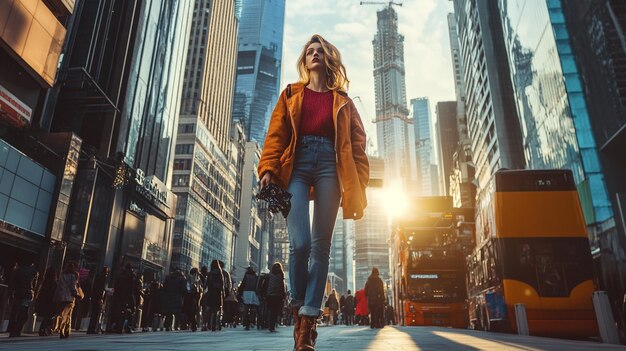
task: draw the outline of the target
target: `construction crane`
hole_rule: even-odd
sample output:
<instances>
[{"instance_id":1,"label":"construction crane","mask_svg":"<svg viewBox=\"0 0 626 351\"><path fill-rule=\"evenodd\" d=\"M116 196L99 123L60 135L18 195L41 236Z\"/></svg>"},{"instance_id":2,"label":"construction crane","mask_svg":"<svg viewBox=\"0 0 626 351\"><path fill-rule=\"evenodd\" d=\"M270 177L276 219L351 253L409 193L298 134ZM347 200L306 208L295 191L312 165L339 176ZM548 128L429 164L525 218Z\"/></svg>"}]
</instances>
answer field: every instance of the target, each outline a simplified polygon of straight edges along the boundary
<instances>
[{"instance_id":1,"label":"construction crane","mask_svg":"<svg viewBox=\"0 0 626 351\"><path fill-rule=\"evenodd\" d=\"M402 6L402 3L398 3L391 1L387 2L381 1L360 1L360 5L381 5L388 4L389 7L393 6L391 5Z\"/></svg>"}]
</instances>

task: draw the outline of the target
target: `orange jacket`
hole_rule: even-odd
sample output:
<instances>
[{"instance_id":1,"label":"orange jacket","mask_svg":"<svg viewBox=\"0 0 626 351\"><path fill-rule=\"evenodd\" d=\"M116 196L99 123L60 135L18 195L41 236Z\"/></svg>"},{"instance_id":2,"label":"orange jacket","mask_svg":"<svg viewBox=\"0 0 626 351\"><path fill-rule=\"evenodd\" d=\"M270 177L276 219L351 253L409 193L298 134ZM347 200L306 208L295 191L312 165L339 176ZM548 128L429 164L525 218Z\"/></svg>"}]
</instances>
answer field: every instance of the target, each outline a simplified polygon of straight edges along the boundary
<instances>
[{"instance_id":1,"label":"orange jacket","mask_svg":"<svg viewBox=\"0 0 626 351\"><path fill-rule=\"evenodd\" d=\"M335 149L337 153L337 172L342 195L342 205L344 219L360 219L367 204L365 189L369 181L369 165L367 156L365 152L366 144L366 136L362 122L354 104L350 98L342 92L333 91L333 118L335 129ZM258 174L261 179L266 172L272 172L273 180L286 189L290 181L293 168L301 116L301 109L304 93L304 85L300 83L291 84L291 96L287 97L287 88L282 92L272 114L269 127L260 161L258 167Z\"/></svg>"}]
</instances>

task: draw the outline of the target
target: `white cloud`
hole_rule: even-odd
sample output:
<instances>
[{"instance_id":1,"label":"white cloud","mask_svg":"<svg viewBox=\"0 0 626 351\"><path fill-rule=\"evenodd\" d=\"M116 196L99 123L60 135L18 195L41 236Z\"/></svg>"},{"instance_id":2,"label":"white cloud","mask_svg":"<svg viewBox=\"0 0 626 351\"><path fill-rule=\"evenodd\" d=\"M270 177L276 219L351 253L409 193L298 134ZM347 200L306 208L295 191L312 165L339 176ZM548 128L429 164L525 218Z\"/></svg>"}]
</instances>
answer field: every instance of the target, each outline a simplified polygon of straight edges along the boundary
<instances>
[{"instance_id":1,"label":"white cloud","mask_svg":"<svg viewBox=\"0 0 626 351\"><path fill-rule=\"evenodd\" d=\"M281 88L298 80L295 64L304 44L312 34L320 34L335 45L341 51L350 81L349 95L353 97L359 96L362 103L356 102L369 136L375 140L376 127L371 122L375 117L372 41L376 32L376 11L384 6L360 6L358 0L321 0L315 1L287 0L286 7ZM434 114L434 105L439 101L454 100L454 86L448 35L447 13L452 11L452 5L449 1L439 0L409 0L403 2L403 7L395 7L399 18L399 31L405 38L405 60L407 103L413 98L420 96L429 96Z\"/></svg>"}]
</instances>

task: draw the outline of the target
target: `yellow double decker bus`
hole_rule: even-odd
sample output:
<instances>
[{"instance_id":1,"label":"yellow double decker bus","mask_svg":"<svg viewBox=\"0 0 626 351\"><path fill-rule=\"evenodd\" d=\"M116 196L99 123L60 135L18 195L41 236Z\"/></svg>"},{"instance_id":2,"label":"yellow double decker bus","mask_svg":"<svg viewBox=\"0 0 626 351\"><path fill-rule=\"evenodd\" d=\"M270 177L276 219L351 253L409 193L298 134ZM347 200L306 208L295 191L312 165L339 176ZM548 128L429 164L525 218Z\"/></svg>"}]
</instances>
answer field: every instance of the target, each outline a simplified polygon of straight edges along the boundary
<instances>
[{"instance_id":1,"label":"yellow double decker bus","mask_svg":"<svg viewBox=\"0 0 626 351\"><path fill-rule=\"evenodd\" d=\"M470 323L474 328L493 331L516 331L514 306L519 302L525 305L530 335L581 337L597 335L598 331L592 304L592 294L595 288L589 242L582 211L572 172L568 170L504 170L496 173L477 210L476 223L476 247L467 260L468 271L467 277Z\"/></svg>"}]
</instances>

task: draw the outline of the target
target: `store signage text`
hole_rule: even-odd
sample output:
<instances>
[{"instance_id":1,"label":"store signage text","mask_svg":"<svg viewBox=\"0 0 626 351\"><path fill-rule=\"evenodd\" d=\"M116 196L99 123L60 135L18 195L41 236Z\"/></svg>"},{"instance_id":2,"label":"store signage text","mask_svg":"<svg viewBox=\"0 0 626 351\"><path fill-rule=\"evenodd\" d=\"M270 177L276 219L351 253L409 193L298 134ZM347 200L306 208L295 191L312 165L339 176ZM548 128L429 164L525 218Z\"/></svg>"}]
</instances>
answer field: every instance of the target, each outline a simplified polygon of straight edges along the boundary
<instances>
[{"instance_id":1,"label":"store signage text","mask_svg":"<svg viewBox=\"0 0 626 351\"><path fill-rule=\"evenodd\" d=\"M134 213L140 216L141 217L145 217L147 213L146 212L143 208L133 201L131 201L129 205L129 210Z\"/></svg>"},{"instance_id":2,"label":"store signage text","mask_svg":"<svg viewBox=\"0 0 626 351\"><path fill-rule=\"evenodd\" d=\"M1 110L7 113L9 117L19 124L30 123L32 115L32 109L21 101L14 95L1 85L0 86L0 110Z\"/></svg>"},{"instance_id":3,"label":"store signage text","mask_svg":"<svg viewBox=\"0 0 626 351\"><path fill-rule=\"evenodd\" d=\"M137 169L135 178L136 186L136 191L146 198L153 202L159 202L166 206L167 206L167 190L161 190L161 188L157 182L151 179L146 178L144 173L142 169Z\"/></svg>"}]
</instances>

